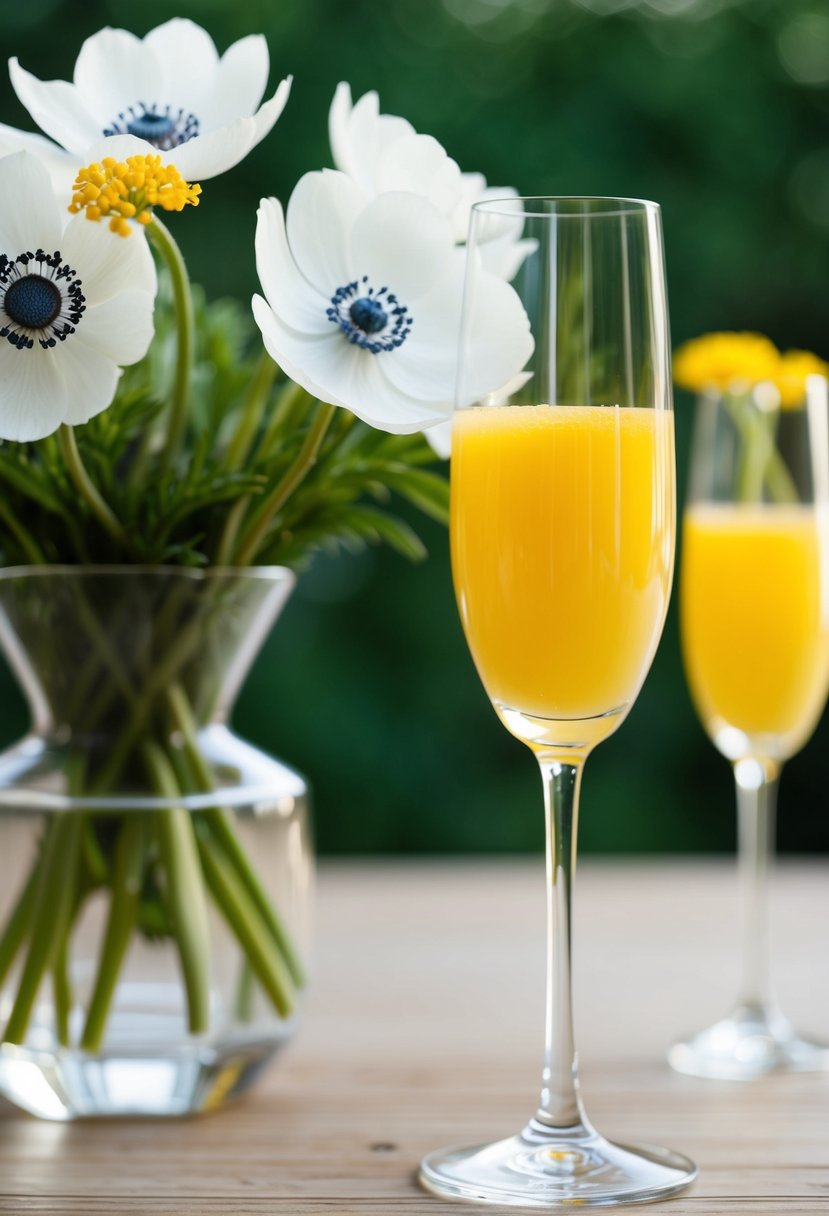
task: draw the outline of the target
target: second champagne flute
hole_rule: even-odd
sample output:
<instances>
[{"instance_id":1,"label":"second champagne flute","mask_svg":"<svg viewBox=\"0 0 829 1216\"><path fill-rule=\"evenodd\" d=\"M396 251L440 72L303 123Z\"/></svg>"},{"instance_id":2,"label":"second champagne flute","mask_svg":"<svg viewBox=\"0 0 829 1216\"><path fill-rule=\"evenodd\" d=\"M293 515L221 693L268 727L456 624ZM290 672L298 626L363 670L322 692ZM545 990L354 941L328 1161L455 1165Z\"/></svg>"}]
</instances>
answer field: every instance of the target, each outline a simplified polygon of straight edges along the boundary
<instances>
[{"instance_id":1,"label":"second champagne flute","mask_svg":"<svg viewBox=\"0 0 829 1216\"><path fill-rule=\"evenodd\" d=\"M806 399L782 410L772 384L760 384L751 392L705 396L698 403L693 445L689 499L684 515L680 586L683 653L693 700L710 739L733 767L737 793L739 862L743 889L743 972L738 1003L725 1018L671 1047L668 1060L680 1072L720 1079L750 1079L774 1070L808 1070L829 1068L829 1049L802 1039L779 1010L772 991L769 960L767 879L774 838L776 793L782 765L809 740L823 708L829 684L829 438L826 380L816 375L806 381Z\"/></svg>"}]
</instances>

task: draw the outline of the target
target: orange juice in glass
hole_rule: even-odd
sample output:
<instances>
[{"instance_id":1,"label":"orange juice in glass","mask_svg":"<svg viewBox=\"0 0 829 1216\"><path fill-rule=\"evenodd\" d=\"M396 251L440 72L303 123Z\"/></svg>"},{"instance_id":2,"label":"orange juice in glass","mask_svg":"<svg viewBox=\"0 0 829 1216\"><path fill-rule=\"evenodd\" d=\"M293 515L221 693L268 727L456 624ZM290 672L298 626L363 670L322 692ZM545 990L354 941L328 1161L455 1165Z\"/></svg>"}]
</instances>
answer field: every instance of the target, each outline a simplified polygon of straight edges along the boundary
<instances>
[{"instance_id":1,"label":"orange juice in glass","mask_svg":"<svg viewBox=\"0 0 829 1216\"><path fill-rule=\"evenodd\" d=\"M568 740L596 744L618 726L641 688L661 633L670 592L674 540L673 414L666 410L539 405L520 408L497 406L457 411L453 428L451 545L457 600L470 650L490 699L506 727L534 748Z\"/></svg>"},{"instance_id":2,"label":"orange juice in glass","mask_svg":"<svg viewBox=\"0 0 829 1216\"><path fill-rule=\"evenodd\" d=\"M683 519L683 576L681 586L682 639L686 669L695 704L711 738L721 741L726 754L736 746L783 760L794 754L810 736L824 707L829 675L829 622L825 591L825 523L812 504L690 504Z\"/></svg>"}]
</instances>

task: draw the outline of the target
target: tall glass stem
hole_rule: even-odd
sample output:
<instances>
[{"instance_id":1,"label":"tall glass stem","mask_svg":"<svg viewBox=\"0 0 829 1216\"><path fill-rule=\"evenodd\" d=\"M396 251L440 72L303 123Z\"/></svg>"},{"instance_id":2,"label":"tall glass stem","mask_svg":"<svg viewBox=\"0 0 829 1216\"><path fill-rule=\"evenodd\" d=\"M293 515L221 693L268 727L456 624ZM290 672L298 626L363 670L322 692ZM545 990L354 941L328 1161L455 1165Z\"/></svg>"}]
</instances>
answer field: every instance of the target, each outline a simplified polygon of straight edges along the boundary
<instances>
[{"instance_id":1,"label":"tall glass stem","mask_svg":"<svg viewBox=\"0 0 829 1216\"><path fill-rule=\"evenodd\" d=\"M740 1005L764 1012L774 1005L771 983L769 917L769 875L774 844L776 798L780 769L774 762L747 757L734 765L738 810L738 852L743 904L743 972Z\"/></svg>"},{"instance_id":2,"label":"tall glass stem","mask_svg":"<svg viewBox=\"0 0 829 1216\"><path fill-rule=\"evenodd\" d=\"M579 794L584 757L571 758L575 762L566 762L543 754L538 757L544 785L546 831L547 918L547 975L545 1052L541 1100L535 1119L544 1126L565 1134L585 1131L586 1121L580 1097L573 1026L571 935L572 889L575 869Z\"/></svg>"}]
</instances>

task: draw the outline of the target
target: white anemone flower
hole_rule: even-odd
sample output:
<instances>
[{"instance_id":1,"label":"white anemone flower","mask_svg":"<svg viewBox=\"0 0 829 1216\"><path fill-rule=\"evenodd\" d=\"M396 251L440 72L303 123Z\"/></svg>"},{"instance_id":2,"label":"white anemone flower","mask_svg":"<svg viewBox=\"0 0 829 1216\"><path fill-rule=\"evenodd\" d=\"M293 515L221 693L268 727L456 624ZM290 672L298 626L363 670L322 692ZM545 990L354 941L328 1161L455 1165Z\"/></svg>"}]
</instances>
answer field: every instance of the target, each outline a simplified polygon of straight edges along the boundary
<instances>
[{"instance_id":1,"label":"white anemone flower","mask_svg":"<svg viewBox=\"0 0 829 1216\"><path fill-rule=\"evenodd\" d=\"M53 432L63 423L79 425L105 409L112 402L122 366L137 362L146 353L153 335L153 311L157 277L147 242L125 240L80 216L70 219L54 198L47 168L27 151L0 158L0 439L32 442Z\"/></svg>"},{"instance_id":2,"label":"white anemone flower","mask_svg":"<svg viewBox=\"0 0 829 1216\"><path fill-rule=\"evenodd\" d=\"M142 40L125 30L104 28L84 41L75 65L73 81L41 81L20 66L16 58L10 59L10 76L17 95L39 127L71 155L73 164L86 163L86 150L103 136L130 134L145 141L158 151L171 154L183 177L190 181L207 180L237 165L272 129L288 100L292 78L283 79L271 100L260 105L267 84L269 61L266 40L259 34L237 40L221 57L208 33L189 19L175 18L151 30ZM23 148L24 133L0 127L0 150Z\"/></svg>"},{"instance_id":3,"label":"white anemone flower","mask_svg":"<svg viewBox=\"0 0 829 1216\"><path fill-rule=\"evenodd\" d=\"M264 296L254 296L253 310L268 352L290 377L321 400L346 408L371 425L395 433L411 433L445 420L452 410L463 287L464 257L455 247L450 221L425 199L413 193L389 192L367 201L357 184L342 172L328 171L306 174L295 187L284 218L281 206L274 198L261 201L256 234L257 267ZM467 387L472 401L520 373L533 349L528 320L516 291L500 278L483 270L478 277L471 325L473 378Z\"/></svg>"},{"instance_id":4,"label":"white anemone flower","mask_svg":"<svg viewBox=\"0 0 829 1216\"><path fill-rule=\"evenodd\" d=\"M400 117L381 113L378 93L371 91L353 103L350 86L342 81L337 87L329 112L329 134L334 165L353 179L368 199L388 190L412 191L425 197L450 219L455 242L464 243L467 239L471 206L483 200L518 197L511 187L487 187L486 177L479 173L463 173L438 142L430 136L417 133L408 121ZM523 224L520 216L505 216L502 223L487 227L487 239L478 246L485 267L508 281L514 277L524 260L535 249L535 241L521 239Z\"/></svg>"}]
</instances>

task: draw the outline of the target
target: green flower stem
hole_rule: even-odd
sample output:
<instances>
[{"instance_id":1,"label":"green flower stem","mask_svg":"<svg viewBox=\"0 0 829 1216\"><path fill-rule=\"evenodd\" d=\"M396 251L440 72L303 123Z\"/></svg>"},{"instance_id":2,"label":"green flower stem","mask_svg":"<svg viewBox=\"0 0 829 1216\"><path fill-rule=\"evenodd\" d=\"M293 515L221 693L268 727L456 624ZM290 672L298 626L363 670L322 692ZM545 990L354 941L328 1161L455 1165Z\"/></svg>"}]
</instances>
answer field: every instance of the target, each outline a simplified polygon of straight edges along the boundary
<instances>
[{"instance_id":1,"label":"green flower stem","mask_svg":"<svg viewBox=\"0 0 829 1216\"><path fill-rule=\"evenodd\" d=\"M110 907L93 990L81 1039L82 1050L98 1053L103 1042L107 1020L119 974L133 934L137 918L146 852L145 834L145 813L135 812L124 815L116 849L111 887Z\"/></svg>"},{"instance_id":2,"label":"green flower stem","mask_svg":"<svg viewBox=\"0 0 829 1216\"><path fill-rule=\"evenodd\" d=\"M81 717L88 723L97 721L117 690L131 707L136 702L136 697L118 652L111 639L111 633L101 623L83 588L78 586L73 588L73 596L79 622L84 626L87 637L111 680L102 681L96 697L91 698L91 690L100 676L99 666L90 661L80 674L72 693L72 699L67 711L67 721L77 723Z\"/></svg>"},{"instance_id":3,"label":"green flower stem","mask_svg":"<svg viewBox=\"0 0 829 1216\"><path fill-rule=\"evenodd\" d=\"M790 473L777 448L773 447L765 472L766 482L771 497L775 503L796 503L800 501L796 485Z\"/></svg>"},{"instance_id":4,"label":"green flower stem","mask_svg":"<svg viewBox=\"0 0 829 1216\"><path fill-rule=\"evenodd\" d=\"M130 718L110 752L107 762L99 772L90 792L99 793L111 787L119 776L133 749L138 743L154 708L159 693L175 678L180 670L191 658L201 643L203 622L195 616L176 638L176 643L154 669L140 697L135 704Z\"/></svg>"},{"instance_id":5,"label":"green flower stem","mask_svg":"<svg viewBox=\"0 0 829 1216\"><path fill-rule=\"evenodd\" d=\"M101 848L91 820L87 815L82 842L82 857L88 873L89 879L93 886L109 885L110 878L107 860Z\"/></svg>"},{"instance_id":6,"label":"green flower stem","mask_svg":"<svg viewBox=\"0 0 829 1216\"><path fill-rule=\"evenodd\" d=\"M237 428L227 451L225 462L228 468L237 469L242 465L250 450L259 427L265 405L279 369L267 352L263 350L261 354L247 393Z\"/></svg>"},{"instance_id":7,"label":"green flower stem","mask_svg":"<svg viewBox=\"0 0 829 1216\"><path fill-rule=\"evenodd\" d=\"M177 355L166 442L161 464L161 471L169 469L176 461L186 427L191 375L195 348L195 324L191 289L184 259L176 242L155 214L146 230L148 238L158 252L170 275L177 325Z\"/></svg>"},{"instance_id":8,"label":"green flower stem","mask_svg":"<svg viewBox=\"0 0 829 1216\"><path fill-rule=\"evenodd\" d=\"M304 970L288 934L258 876L253 869L234 830L232 818L226 810L213 808L199 813L199 818L206 826L215 844L221 848L269 931L277 948L283 957L293 982L298 988L305 985ZM175 724L183 736L186 756L197 785L202 792L213 792L214 788L212 778L198 745L196 726L186 695L180 684L172 684L167 691L167 698Z\"/></svg>"},{"instance_id":9,"label":"green flower stem","mask_svg":"<svg viewBox=\"0 0 829 1216\"><path fill-rule=\"evenodd\" d=\"M303 987L306 981L304 970L288 934L259 879L251 867L247 857L233 829L232 820L226 811L215 808L201 813L201 818L208 829L215 844L219 846L231 865L270 934L274 944L284 961L293 983L299 988Z\"/></svg>"},{"instance_id":10,"label":"green flower stem","mask_svg":"<svg viewBox=\"0 0 829 1216\"><path fill-rule=\"evenodd\" d=\"M0 517L14 535L26 555L28 561L32 564L44 564L46 560L43 552L30 533L17 518L2 497L0 497Z\"/></svg>"},{"instance_id":11,"label":"green flower stem","mask_svg":"<svg viewBox=\"0 0 829 1216\"><path fill-rule=\"evenodd\" d=\"M59 430L59 441L61 452L71 479L81 497L112 539L130 553L134 553L132 542L115 514L103 498L97 488L91 480L82 460L72 427L63 423Z\"/></svg>"},{"instance_id":12,"label":"green flower stem","mask_svg":"<svg viewBox=\"0 0 829 1216\"><path fill-rule=\"evenodd\" d=\"M294 1000L291 977L279 953L246 888L227 858L204 832L199 831L197 838L204 873L211 891L225 918L239 941L256 976L281 1016L286 1017L294 1010Z\"/></svg>"},{"instance_id":13,"label":"green flower stem","mask_svg":"<svg viewBox=\"0 0 829 1216\"><path fill-rule=\"evenodd\" d=\"M257 456L266 457L277 439L286 431L294 431L315 399L298 384L289 381L283 389L258 447ZM238 535L253 500L251 495L245 495L236 502L229 513L221 536L214 563L218 566L230 564Z\"/></svg>"},{"instance_id":14,"label":"green flower stem","mask_svg":"<svg viewBox=\"0 0 829 1216\"><path fill-rule=\"evenodd\" d=\"M0 937L0 985L3 984L23 942L27 936L31 925L35 906L39 876L39 865L37 861L32 868L26 883Z\"/></svg>"},{"instance_id":15,"label":"green flower stem","mask_svg":"<svg viewBox=\"0 0 829 1216\"><path fill-rule=\"evenodd\" d=\"M191 817L182 806L157 812L161 857L165 875L166 898L179 952L188 1003L189 1029L192 1034L206 1033L210 1025L209 985L210 936L207 907L202 870ZM144 740L142 754L154 787L160 796L174 800L180 797L180 791L173 768L160 746L152 740Z\"/></svg>"},{"instance_id":16,"label":"green flower stem","mask_svg":"<svg viewBox=\"0 0 829 1216\"><path fill-rule=\"evenodd\" d=\"M264 499L248 529L236 557L236 565L245 566L253 562L275 516L313 468L326 434L338 407L321 402L295 461L271 493Z\"/></svg>"},{"instance_id":17,"label":"green flower stem","mask_svg":"<svg viewBox=\"0 0 829 1216\"><path fill-rule=\"evenodd\" d=\"M69 935L68 931L64 932L57 948L52 970L53 995L54 999L56 1036L59 1044L67 1049L70 1045L70 1017L72 1005L72 993L69 975L69 952L68 947Z\"/></svg>"},{"instance_id":18,"label":"green flower stem","mask_svg":"<svg viewBox=\"0 0 829 1216\"><path fill-rule=\"evenodd\" d=\"M293 431L302 419L309 406L313 404L315 398L297 383L289 381L281 392L277 406L273 411L258 448L258 455L265 456L269 454L277 439L286 431Z\"/></svg>"},{"instance_id":19,"label":"green flower stem","mask_svg":"<svg viewBox=\"0 0 829 1216\"><path fill-rule=\"evenodd\" d=\"M232 553L237 540L238 534L251 501L250 495L244 495L235 502L228 515L220 540L215 559L215 565L219 567L230 564Z\"/></svg>"},{"instance_id":20,"label":"green flower stem","mask_svg":"<svg viewBox=\"0 0 829 1216\"><path fill-rule=\"evenodd\" d=\"M64 812L57 815L47 838L37 868L37 885L28 953L11 1013L3 1039L7 1042L20 1045L24 1042L43 975L52 964L61 942L66 936L74 908L75 876L77 869L84 816L77 813Z\"/></svg>"},{"instance_id":21,"label":"green flower stem","mask_svg":"<svg viewBox=\"0 0 829 1216\"><path fill-rule=\"evenodd\" d=\"M768 490L775 503L795 503L800 501L796 486L776 445L776 411L760 411L750 397L727 395L724 400L742 444L737 477L737 491L740 502L763 502L764 486Z\"/></svg>"},{"instance_id":22,"label":"green flower stem","mask_svg":"<svg viewBox=\"0 0 829 1216\"><path fill-rule=\"evenodd\" d=\"M248 959L246 957L242 960L238 983L235 1010L235 1019L241 1023L248 1023L252 1020L253 1004L255 989L255 975Z\"/></svg>"}]
</instances>

